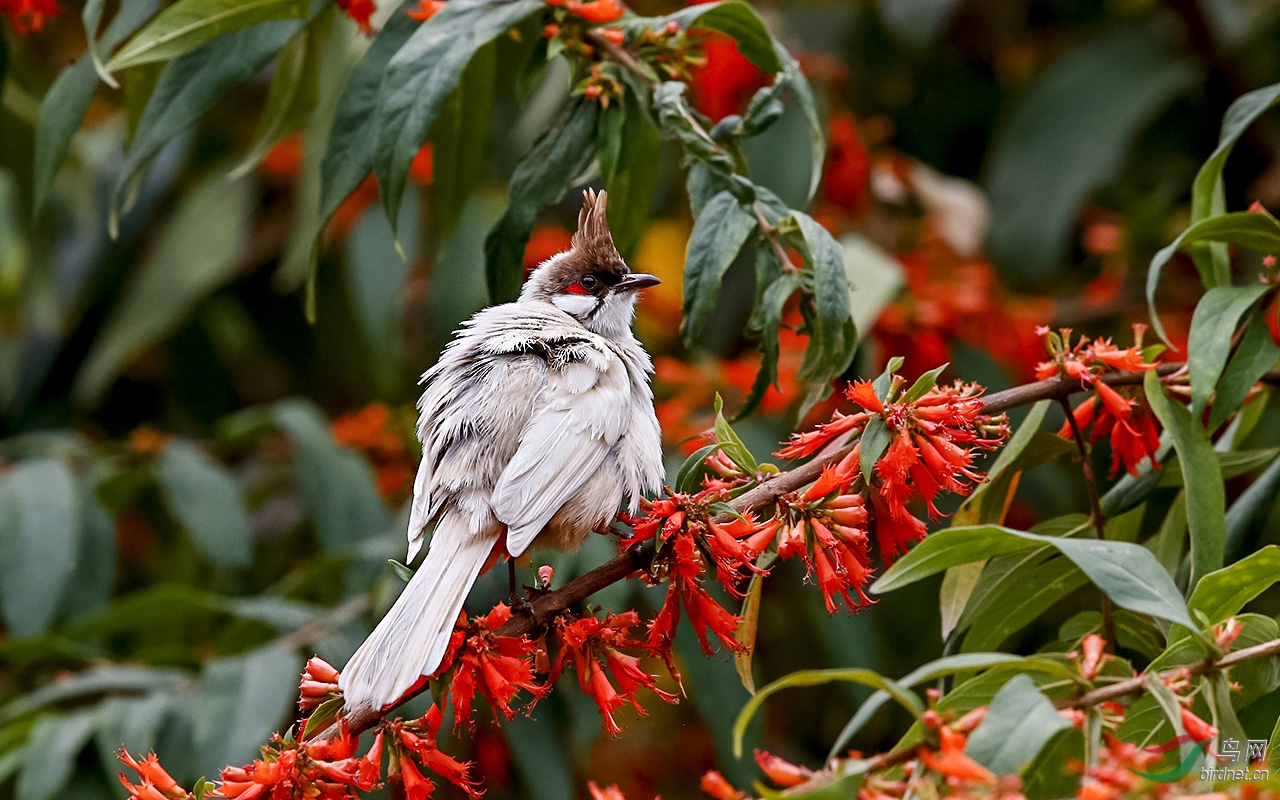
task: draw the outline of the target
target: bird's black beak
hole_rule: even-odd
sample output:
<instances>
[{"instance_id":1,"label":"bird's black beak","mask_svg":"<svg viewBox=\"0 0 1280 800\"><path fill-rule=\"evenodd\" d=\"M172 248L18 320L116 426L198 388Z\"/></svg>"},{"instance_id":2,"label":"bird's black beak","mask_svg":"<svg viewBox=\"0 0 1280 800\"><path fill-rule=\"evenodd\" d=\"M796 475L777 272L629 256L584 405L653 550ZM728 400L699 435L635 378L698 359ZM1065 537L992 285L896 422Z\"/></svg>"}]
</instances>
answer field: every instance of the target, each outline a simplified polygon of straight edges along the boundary
<instances>
[{"instance_id":1,"label":"bird's black beak","mask_svg":"<svg viewBox=\"0 0 1280 800\"><path fill-rule=\"evenodd\" d=\"M616 292L632 291L654 286L660 284L661 280L655 276L649 274L639 273L632 273L627 275L612 288Z\"/></svg>"}]
</instances>

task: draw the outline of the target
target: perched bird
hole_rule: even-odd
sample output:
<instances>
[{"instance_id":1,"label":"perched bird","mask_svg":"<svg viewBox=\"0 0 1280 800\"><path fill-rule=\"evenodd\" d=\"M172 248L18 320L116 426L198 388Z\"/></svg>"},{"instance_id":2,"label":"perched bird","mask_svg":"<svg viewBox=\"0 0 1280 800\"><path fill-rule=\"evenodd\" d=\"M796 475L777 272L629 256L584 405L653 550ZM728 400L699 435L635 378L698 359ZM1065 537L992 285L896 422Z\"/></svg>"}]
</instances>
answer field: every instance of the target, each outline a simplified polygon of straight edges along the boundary
<instances>
[{"instance_id":1,"label":"perched bird","mask_svg":"<svg viewBox=\"0 0 1280 800\"><path fill-rule=\"evenodd\" d=\"M587 192L570 249L543 262L528 278L517 301L484 309L464 323L434 366L424 374L418 433L424 450L416 478L408 533L410 562L422 546L426 526L435 524L426 558L391 609L342 670L340 683L348 710L365 704L376 710L393 703L420 679L438 670L466 596L492 556L520 557L531 545L562 550L577 548L589 532L606 528L624 501L633 512L644 495L658 492L664 478L659 429L649 382L653 362L630 330L639 290L660 283L655 276L631 272L615 248L606 218L606 193Z\"/></svg>"}]
</instances>

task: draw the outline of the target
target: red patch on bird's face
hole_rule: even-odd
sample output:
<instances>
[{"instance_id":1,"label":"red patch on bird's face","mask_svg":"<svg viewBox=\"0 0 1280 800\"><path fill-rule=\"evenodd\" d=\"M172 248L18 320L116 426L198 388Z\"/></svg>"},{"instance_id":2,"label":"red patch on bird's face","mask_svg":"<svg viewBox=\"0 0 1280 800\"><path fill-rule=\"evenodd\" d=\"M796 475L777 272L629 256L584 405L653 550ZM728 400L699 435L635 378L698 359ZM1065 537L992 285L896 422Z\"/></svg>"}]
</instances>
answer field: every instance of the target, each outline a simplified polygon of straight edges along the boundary
<instances>
[{"instance_id":1,"label":"red patch on bird's face","mask_svg":"<svg viewBox=\"0 0 1280 800\"><path fill-rule=\"evenodd\" d=\"M575 283L568 286L565 290L567 293L579 295L584 295L588 293L588 290L579 283Z\"/></svg>"}]
</instances>

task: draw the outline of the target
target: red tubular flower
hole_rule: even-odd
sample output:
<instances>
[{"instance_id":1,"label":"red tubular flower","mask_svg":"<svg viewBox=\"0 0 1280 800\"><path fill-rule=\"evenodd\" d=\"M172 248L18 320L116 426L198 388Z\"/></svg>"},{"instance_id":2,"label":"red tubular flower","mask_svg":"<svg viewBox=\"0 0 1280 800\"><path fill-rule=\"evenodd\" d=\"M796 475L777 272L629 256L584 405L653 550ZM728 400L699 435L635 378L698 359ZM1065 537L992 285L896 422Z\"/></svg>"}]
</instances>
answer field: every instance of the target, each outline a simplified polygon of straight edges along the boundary
<instances>
[{"instance_id":1,"label":"red tubular flower","mask_svg":"<svg viewBox=\"0 0 1280 800\"><path fill-rule=\"evenodd\" d=\"M850 434L859 429L870 419L870 415L865 413L846 415L836 412L831 422L819 425L812 431L791 434L788 445L775 453L780 458L802 458L813 454L830 442L841 436Z\"/></svg>"},{"instance_id":2,"label":"red tubular flower","mask_svg":"<svg viewBox=\"0 0 1280 800\"><path fill-rule=\"evenodd\" d=\"M700 783L701 790L716 800L745 800L745 794L733 788L720 772L714 770L710 770L702 776Z\"/></svg>"},{"instance_id":3,"label":"red tubular flower","mask_svg":"<svg viewBox=\"0 0 1280 800\"><path fill-rule=\"evenodd\" d=\"M608 23L616 21L626 12L626 7L617 0L590 0L586 2L578 2L574 0L567 0L564 7L572 14L590 22L599 23Z\"/></svg>"},{"instance_id":4,"label":"red tubular flower","mask_svg":"<svg viewBox=\"0 0 1280 800\"><path fill-rule=\"evenodd\" d=\"M816 773L804 767L790 763L779 757L762 750L756 749L753 756L761 770L776 784L783 787L790 787L798 785L812 778Z\"/></svg>"},{"instance_id":5,"label":"red tubular flower","mask_svg":"<svg viewBox=\"0 0 1280 800\"><path fill-rule=\"evenodd\" d=\"M413 760L406 755L402 755L399 760L399 771L405 792L406 800L427 800L435 790L435 785L419 771Z\"/></svg>"},{"instance_id":6,"label":"red tubular flower","mask_svg":"<svg viewBox=\"0 0 1280 800\"><path fill-rule=\"evenodd\" d=\"M498 637L491 633L512 617L506 604L499 604L487 616L477 619L471 628L474 632L466 638L456 662L457 667L450 681L450 693L455 709L457 726L470 725L471 708L475 693L478 689L495 709L509 719L515 716L510 703L522 689L533 695L533 703L545 695L547 688L537 683L534 674L535 657L541 652L538 644L521 637ZM465 625L465 614L459 623Z\"/></svg>"},{"instance_id":7,"label":"red tubular flower","mask_svg":"<svg viewBox=\"0 0 1280 800\"><path fill-rule=\"evenodd\" d=\"M940 744L936 752L926 747L920 747L917 754L920 760L929 768L949 779L964 783L995 783L995 777L991 772L963 753L968 740L964 735L944 726L939 729Z\"/></svg>"},{"instance_id":8,"label":"red tubular flower","mask_svg":"<svg viewBox=\"0 0 1280 800\"><path fill-rule=\"evenodd\" d=\"M1104 653L1106 642L1099 634L1088 634L1080 645L1084 655L1081 665L1081 674L1087 680L1092 680L1097 676L1100 663Z\"/></svg>"},{"instance_id":9,"label":"red tubular flower","mask_svg":"<svg viewBox=\"0 0 1280 800\"><path fill-rule=\"evenodd\" d=\"M1181 719L1186 732L1198 742L1214 738L1218 735L1218 730L1213 726L1199 717L1187 708L1180 708Z\"/></svg>"}]
</instances>

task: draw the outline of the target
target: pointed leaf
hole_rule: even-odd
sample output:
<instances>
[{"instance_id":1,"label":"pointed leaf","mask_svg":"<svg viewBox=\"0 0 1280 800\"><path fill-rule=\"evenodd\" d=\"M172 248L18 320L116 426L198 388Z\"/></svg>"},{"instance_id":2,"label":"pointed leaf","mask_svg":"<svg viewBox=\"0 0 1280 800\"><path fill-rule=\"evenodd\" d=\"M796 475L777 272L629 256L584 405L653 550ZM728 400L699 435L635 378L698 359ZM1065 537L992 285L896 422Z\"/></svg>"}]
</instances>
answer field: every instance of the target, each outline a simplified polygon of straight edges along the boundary
<instances>
[{"instance_id":1,"label":"pointed leaf","mask_svg":"<svg viewBox=\"0 0 1280 800\"><path fill-rule=\"evenodd\" d=\"M388 63L379 92L376 110L373 162L389 220L396 221L411 162L427 138L442 105L461 82L463 73L476 51L511 28L546 9L542 0L452 0L428 20L420 25Z\"/></svg>"},{"instance_id":2,"label":"pointed leaf","mask_svg":"<svg viewBox=\"0 0 1280 800\"><path fill-rule=\"evenodd\" d=\"M1156 253L1148 268L1146 292L1152 329L1163 341L1169 343L1155 307L1155 297L1162 269L1178 251L1198 242L1222 242L1236 244L1263 253L1280 252L1280 222L1268 214L1260 213L1238 212L1210 217L1191 225L1171 243ZM1227 284L1229 279L1201 272L1202 282L1207 288Z\"/></svg>"},{"instance_id":3,"label":"pointed leaf","mask_svg":"<svg viewBox=\"0 0 1280 800\"><path fill-rule=\"evenodd\" d=\"M1232 565L1206 575L1196 584L1188 602L1189 609L1203 613L1211 625L1220 623L1230 616L1239 612L1249 602L1280 580L1280 547L1272 545L1264 547Z\"/></svg>"},{"instance_id":4,"label":"pointed leaf","mask_svg":"<svg viewBox=\"0 0 1280 800\"><path fill-rule=\"evenodd\" d=\"M969 736L965 753L995 773L1001 775L1021 772L1058 732L1072 727L1026 675L1017 675L1007 682L993 698L987 713L979 727Z\"/></svg>"},{"instance_id":5,"label":"pointed leaf","mask_svg":"<svg viewBox=\"0 0 1280 800\"><path fill-rule=\"evenodd\" d=\"M238 567L248 567L252 561L252 538L251 525L240 486L226 470L190 443L180 440L171 440L158 460L157 475L159 486L171 514L177 519L199 549L214 563Z\"/></svg>"},{"instance_id":6,"label":"pointed leaf","mask_svg":"<svg viewBox=\"0 0 1280 800\"><path fill-rule=\"evenodd\" d=\"M250 217L255 201L251 181L230 181L220 172L209 177L183 195L171 218L162 227L151 252L128 282L95 340L75 381L72 394L81 405L96 402L127 363L139 351L173 334L198 304L233 278L239 266L239 259L248 234Z\"/></svg>"},{"instance_id":7,"label":"pointed leaf","mask_svg":"<svg viewBox=\"0 0 1280 800\"><path fill-rule=\"evenodd\" d=\"M1156 374L1152 371L1147 373L1144 384L1145 394L1153 411L1172 439L1182 465L1187 504L1187 516L1191 541L1191 585L1195 585L1201 577L1223 566L1226 539L1225 516L1225 491L1218 459L1207 433L1185 407L1168 398Z\"/></svg>"},{"instance_id":8,"label":"pointed leaf","mask_svg":"<svg viewBox=\"0 0 1280 800\"><path fill-rule=\"evenodd\" d=\"M702 210L696 220L689 240L684 271L684 319L681 330L685 343L691 346L703 329L716 303L723 277L757 226L756 218L742 206L730 192L724 191L714 196Z\"/></svg>"},{"instance_id":9,"label":"pointed leaf","mask_svg":"<svg viewBox=\"0 0 1280 800\"><path fill-rule=\"evenodd\" d=\"M179 0L159 14L155 19L129 41L107 64L107 71L114 72L147 63L168 61L190 52L217 37L268 21L307 18L309 7L307 0Z\"/></svg>"},{"instance_id":10,"label":"pointed leaf","mask_svg":"<svg viewBox=\"0 0 1280 800\"><path fill-rule=\"evenodd\" d=\"M433 176L432 187L436 203L435 208L441 234L447 236L452 232L470 195L484 178L487 137L494 101L498 64L496 44L489 44L478 49L464 71L460 83L443 105L432 130Z\"/></svg>"},{"instance_id":11,"label":"pointed leaf","mask_svg":"<svg viewBox=\"0 0 1280 800\"><path fill-rule=\"evenodd\" d=\"M519 293L523 272L523 254L540 208L560 201L570 187L570 183L590 165L595 156L596 120L600 105L587 99L575 103L565 120L539 137L517 166L509 188L508 209L485 240L486 272L491 299L495 302L512 301ZM519 0L539 4L542 0Z\"/></svg>"},{"instance_id":12,"label":"pointed leaf","mask_svg":"<svg viewBox=\"0 0 1280 800\"><path fill-rule=\"evenodd\" d=\"M11 637L34 636L47 632L53 622L76 566L77 547L82 525L82 512L73 475L60 460L44 459L21 462L0 476L0 598L5 628Z\"/></svg>"},{"instance_id":13,"label":"pointed leaf","mask_svg":"<svg viewBox=\"0 0 1280 800\"><path fill-rule=\"evenodd\" d=\"M1187 365L1191 386L1192 414L1198 416L1205 408L1230 355L1233 338L1240 319L1269 289L1268 285L1259 284L1252 286L1220 286L1209 289L1196 305L1191 324L1188 342Z\"/></svg>"},{"instance_id":14,"label":"pointed leaf","mask_svg":"<svg viewBox=\"0 0 1280 800\"><path fill-rule=\"evenodd\" d=\"M787 688L814 686L834 682L849 682L871 687L885 692L916 718L924 711L924 706L919 697L899 683L868 669L848 668L844 669L806 670L792 673L760 689L742 709L733 725L733 749L736 757L741 757L743 736L752 717L770 695Z\"/></svg>"},{"instance_id":15,"label":"pointed leaf","mask_svg":"<svg viewBox=\"0 0 1280 800\"><path fill-rule=\"evenodd\" d=\"M1280 361L1280 347L1272 340L1265 321L1261 316L1254 316L1250 320L1238 347L1223 372L1215 393L1207 430L1216 430L1231 414L1239 409L1254 386L1265 374Z\"/></svg>"}]
</instances>

